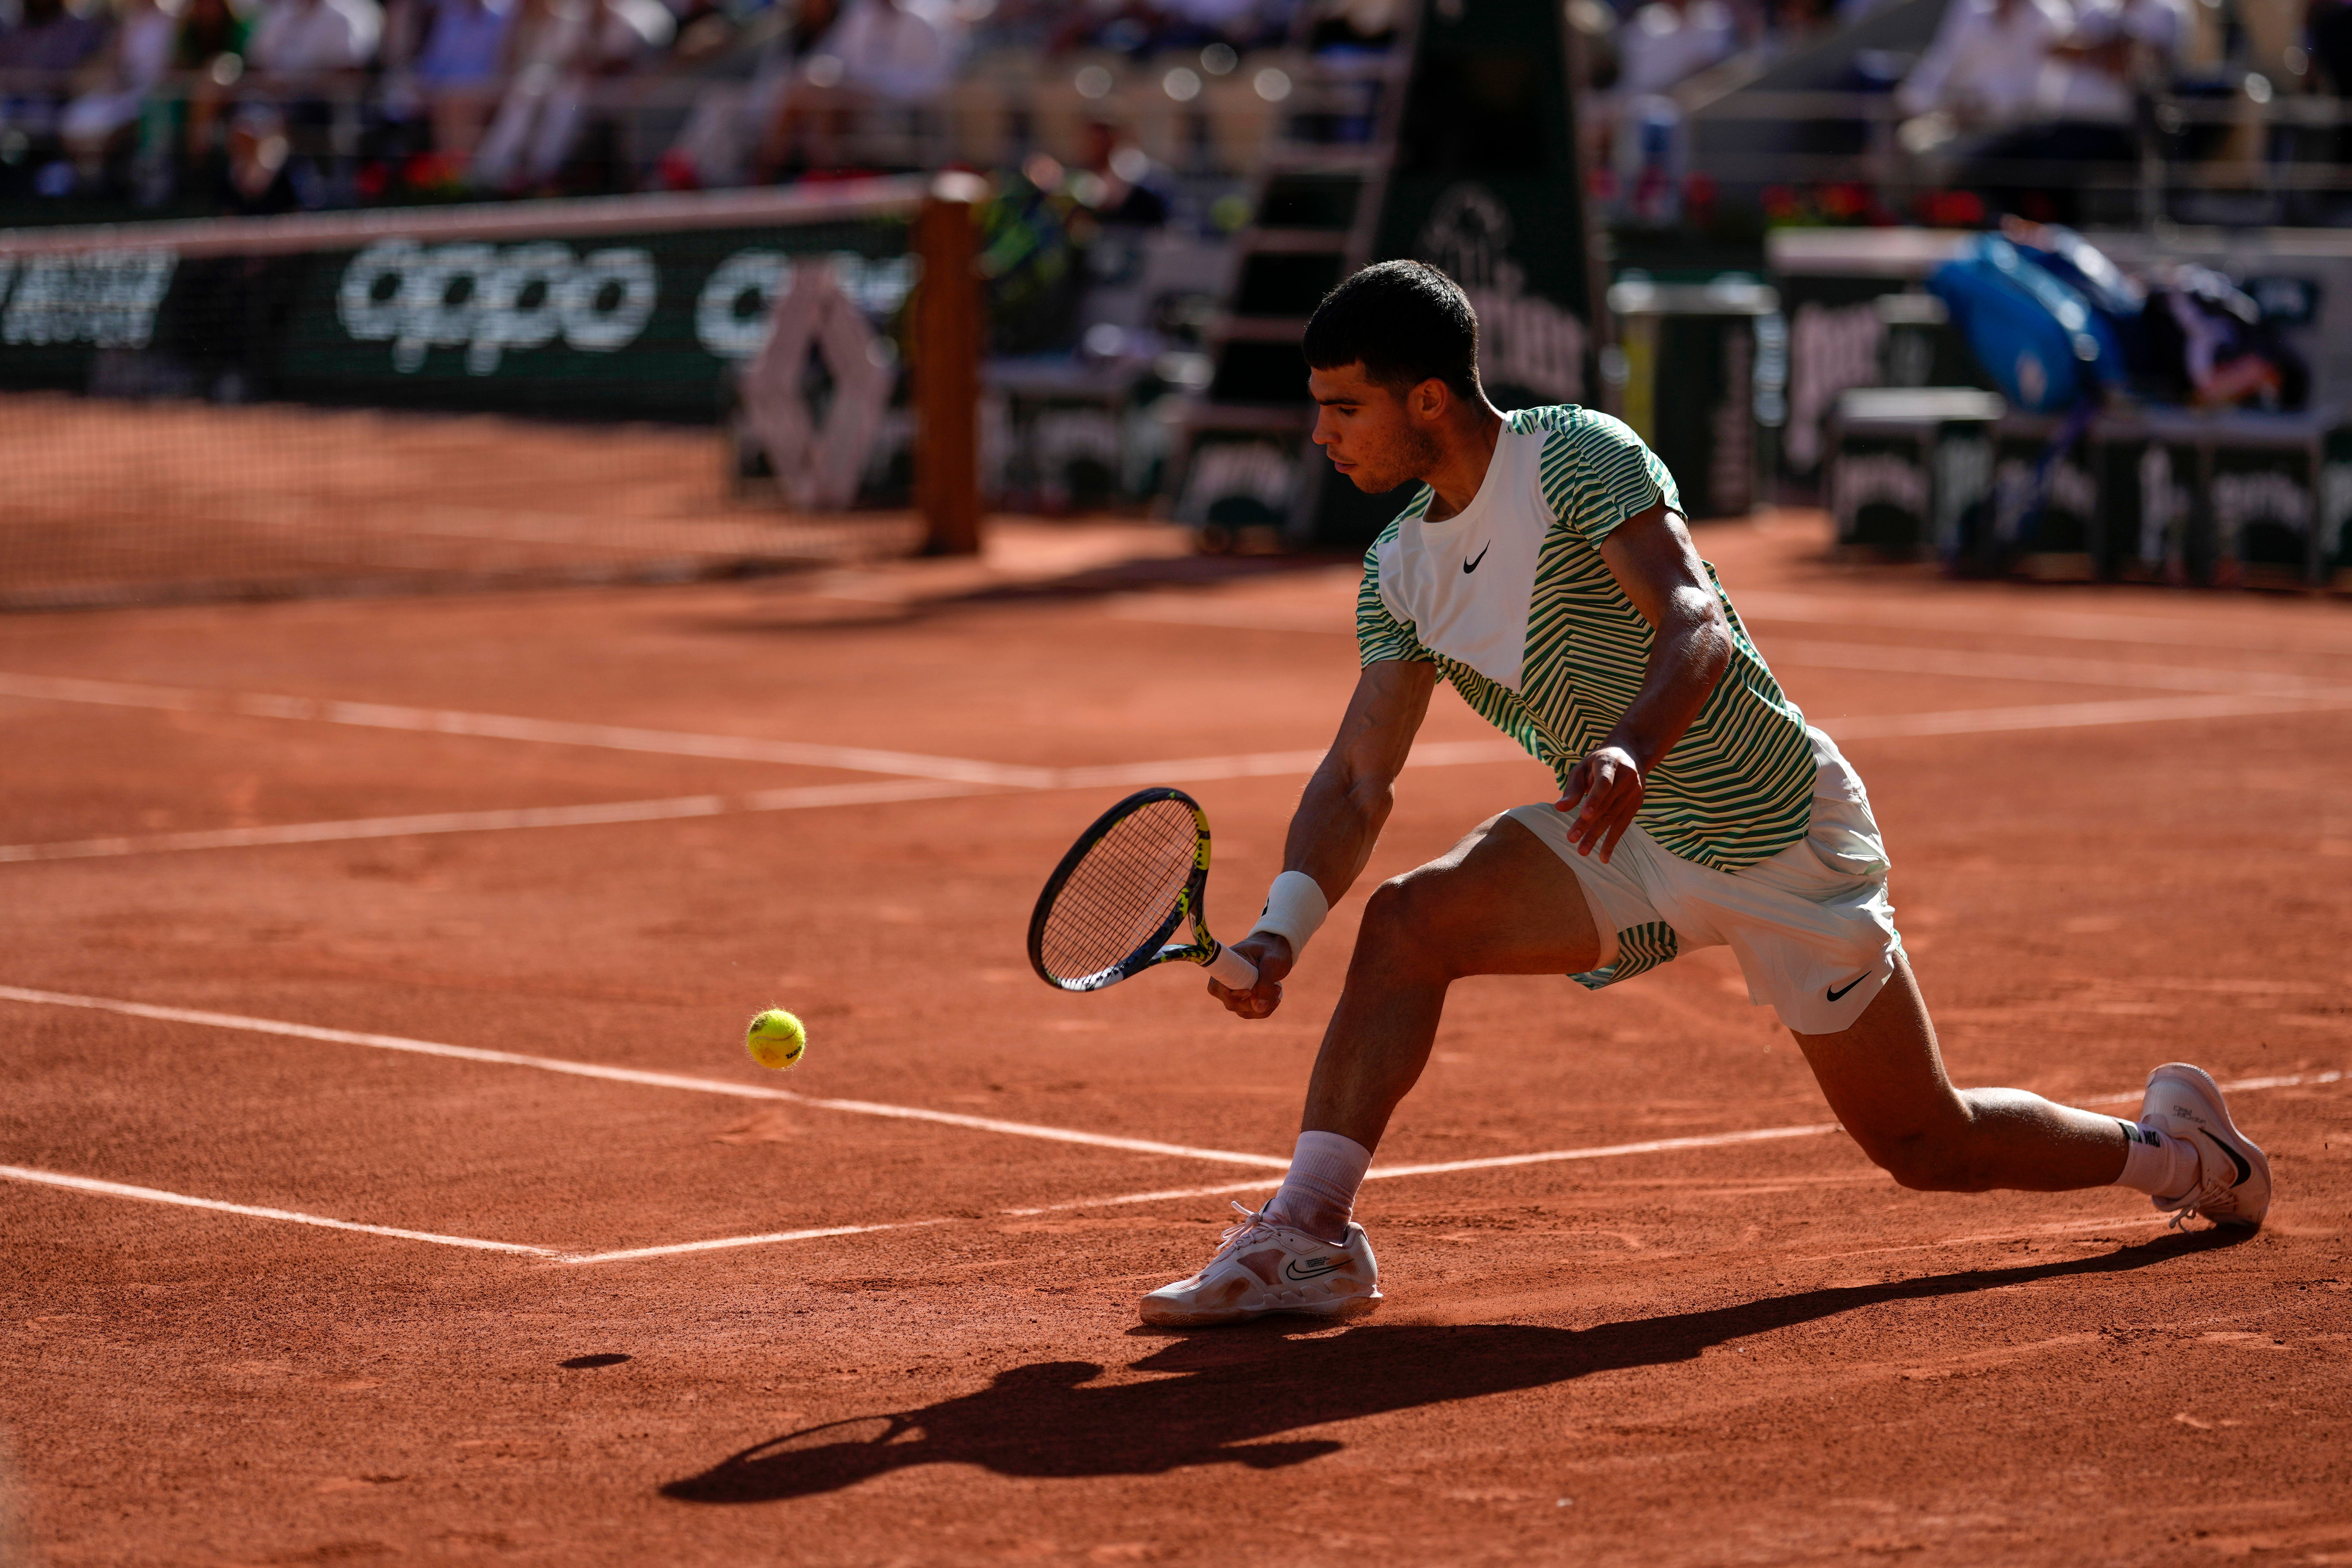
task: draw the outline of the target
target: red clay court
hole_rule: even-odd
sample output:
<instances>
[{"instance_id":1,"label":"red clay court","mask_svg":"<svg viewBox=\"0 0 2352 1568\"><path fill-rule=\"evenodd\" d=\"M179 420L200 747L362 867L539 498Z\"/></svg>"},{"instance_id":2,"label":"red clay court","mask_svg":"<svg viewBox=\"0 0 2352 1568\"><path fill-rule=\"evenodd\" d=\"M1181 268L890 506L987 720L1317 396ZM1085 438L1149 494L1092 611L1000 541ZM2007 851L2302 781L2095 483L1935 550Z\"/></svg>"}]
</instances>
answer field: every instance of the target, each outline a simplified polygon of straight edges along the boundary
<instances>
[{"instance_id":1,"label":"red clay court","mask_svg":"<svg viewBox=\"0 0 2352 1568\"><path fill-rule=\"evenodd\" d=\"M1361 1204L1390 1302L1360 1322L1165 1334L1137 1326L1135 1298L1202 1260L1230 1211L1277 1178L1361 890L1268 1024L1243 1025L1165 970L1095 997L1050 992L1022 958L1031 899L1076 828L1138 784L1183 784L1215 824L1212 928L1236 936L1276 863L1286 814L1354 679L1349 564L1181 559L1168 530L1002 524L983 563L904 563L696 586L34 616L0 619L6 790L0 1119L0 1421L10 1459L0 1536L37 1563L2352 1563L2352 608L2315 600L1969 584L1829 565L1818 514L1775 513L1698 531L1782 683L1864 771L1895 855L1897 910L1955 1076L2135 1114L2146 1069L2177 1057L2209 1066L2276 1164L2278 1202L2258 1237L2172 1233L2137 1194L1922 1195L1895 1189L1832 1126L1794 1047L1716 949L1593 997L1561 978L1465 982ZM1549 782L1450 697L1441 697L1371 871L1393 875ZM773 1002L810 1021L809 1059L786 1079L745 1059L743 1019Z\"/></svg>"}]
</instances>

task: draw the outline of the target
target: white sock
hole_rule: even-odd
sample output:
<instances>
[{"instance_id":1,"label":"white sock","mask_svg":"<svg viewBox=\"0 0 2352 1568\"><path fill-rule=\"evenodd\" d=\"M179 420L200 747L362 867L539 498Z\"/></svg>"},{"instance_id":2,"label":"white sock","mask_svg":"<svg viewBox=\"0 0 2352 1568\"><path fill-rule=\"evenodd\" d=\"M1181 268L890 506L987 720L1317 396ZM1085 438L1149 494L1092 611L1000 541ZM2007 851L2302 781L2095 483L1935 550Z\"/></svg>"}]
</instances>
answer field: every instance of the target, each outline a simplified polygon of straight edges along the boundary
<instances>
[{"instance_id":1,"label":"white sock","mask_svg":"<svg viewBox=\"0 0 2352 1568\"><path fill-rule=\"evenodd\" d=\"M1264 1207L1268 1219L1334 1244L1343 1240L1351 1216L1353 1201L1370 1163L1371 1152L1347 1137L1328 1131L1303 1131L1298 1137L1292 1163L1276 1194Z\"/></svg>"},{"instance_id":2,"label":"white sock","mask_svg":"<svg viewBox=\"0 0 2352 1568\"><path fill-rule=\"evenodd\" d=\"M2120 1122L2126 1139L2126 1157L2124 1170L2116 1184L2158 1198L2183 1195L2195 1186L2199 1176L2199 1157L2194 1146L2151 1125Z\"/></svg>"}]
</instances>

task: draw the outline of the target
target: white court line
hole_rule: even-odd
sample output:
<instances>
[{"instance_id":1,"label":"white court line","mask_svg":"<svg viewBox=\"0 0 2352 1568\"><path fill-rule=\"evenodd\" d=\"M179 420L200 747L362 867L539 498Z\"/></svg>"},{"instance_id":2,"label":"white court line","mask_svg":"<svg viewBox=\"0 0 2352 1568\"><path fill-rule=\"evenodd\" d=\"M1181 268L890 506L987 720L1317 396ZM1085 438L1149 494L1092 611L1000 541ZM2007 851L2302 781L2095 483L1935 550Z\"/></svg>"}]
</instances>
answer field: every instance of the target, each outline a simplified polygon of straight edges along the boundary
<instances>
[{"instance_id":1,"label":"white court line","mask_svg":"<svg viewBox=\"0 0 2352 1568\"><path fill-rule=\"evenodd\" d=\"M468 1249L530 1256L567 1264L601 1263L941 1225L951 1221L933 1220L829 1227L740 1237L597 1253L564 1253L552 1248L364 1224L287 1210L231 1203L146 1187L18 1166L0 1166L0 1179L104 1195Z\"/></svg>"},{"instance_id":2,"label":"white court line","mask_svg":"<svg viewBox=\"0 0 2352 1568\"><path fill-rule=\"evenodd\" d=\"M1774 664L1877 672L1939 675L1967 679L2210 692L2235 696L2304 697L2322 700L2352 700L2352 687L2315 680L2296 674L1990 653L1914 647L1792 640L1774 643L1767 658Z\"/></svg>"},{"instance_id":3,"label":"white court line","mask_svg":"<svg viewBox=\"0 0 2352 1568\"><path fill-rule=\"evenodd\" d=\"M311 1226L325 1228L473 1249L553 1258L561 1255L550 1248L363 1224L297 1212L202 1198L151 1188L17 1166L0 1166L0 1178L86 1193Z\"/></svg>"},{"instance_id":4,"label":"white court line","mask_svg":"<svg viewBox=\"0 0 2352 1568\"><path fill-rule=\"evenodd\" d=\"M808 1229L797 1231L725 1237L600 1253L562 1255L558 1261L567 1264L597 1264L843 1236L929 1227L956 1222L944 1218Z\"/></svg>"},{"instance_id":5,"label":"white court line","mask_svg":"<svg viewBox=\"0 0 2352 1568\"><path fill-rule=\"evenodd\" d=\"M1770 665L1951 676L1957 678L2210 692L2233 696L2306 697L2323 700L2352 700L2352 689L2293 674L1892 646L1775 639L1764 652ZM1278 605L1255 610L1245 605L1164 601L1151 595L1138 595L1113 602L1112 613L1124 618L1352 636L1353 626L1323 613Z\"/></svg>"},{"instance_id":6,"label":"white court line","mask_svg":"<svg viewBox=\"0 0 2352 1568\"><path fill-rule=\"evenodd\" d=\"M0 696L182 711L207 711L421 732L493 738L673 755L773 763L1013 787L1049 787L1054 770L883 750L418 708L0 672Z\"/></svg>"},{"instance_id":7,"label":"white court line","mask_svg":"<svg viewBox=\"0 0 2352 1568\"><path fill-rule=\"evenodd\" d=\"M1841 1123L1832 1122L1789 1126L1458 1161L1373 1168L1365 1174L1368 1181L1554 1163L1621 1157L1668 1151L1707 1148L1820 1135L1839 1131ZM1005 1215L1026 1216L1075 1209L1229 1194L1263 1189L1269 1184L1259 1181L1152 1191L1076 1200L1037 1207L999 1211ZM2340 1069L2312 1073L2243 1079L2219 1085L2226 1094L2337 1083L2347 1077ZM2069 1099L2071 1104L2137 1103L2144 1096L2143 1089L2125 1093Z\"/></svg>"},{"instance_id":8,"label":"white court line","mask_svg":"<svg viewBox=\"0 0 2352 1568\"><path fill-rule=\"evenodd\" d=\"M231 1204L147 1188L15 1166L0 1166L0 1177L84 1192L467 1248L534 1256L568 1265L629 1261L844 1236L928 1227L961 1222L944 1218L757 1234L597 1253L562 1253L553 1249L366 1225L289 1211ZM1838 1130L1834 1122L1654 1140L1622 1144L1373 1169L1366 1179L1386 1179L1557 1162L1597 1159L1818 1135ZM1234 1194L1263 1189L1268 1183L1260 1181L1192 1188L1159 1190L1000 1212L1004 1216L1022 1217L1076 1209ZM2238 1079L2220 1086L2229 1093L2339 1082L2347 1076L2340 1070ZM2137 1092L2078 1099L2084 1104L2125 1102L2141 1098ZM2102 1220L2060 1228L2095 1228L2124 1222Z\"/></svg>"},{"instance_id":9,"label":"white court line","mask_svg":"<svg viewBox=\"0 0 2352 1568\"><path fill-rule=\"evenodd\" d=\"M174 832L0 847L0 863L120 857L144 854L690 818L961 796L986 793L991 786L920 779L874 783L801 786L736 795L708 795L562 807L518 808ZM1294 775L1313 771L1326 753L1317 750L1170 760L1048 771L1051 788L1108 787L1127 784ZM1497 740L1427 743L1414 748L1411 763L1423 767L1533 761L1514 742Z\"/></svg>"},{"instance_id":10,"label":"white court line","mask_svg":"<svg viewBox=\"0 0 2352 1568\"><path fill-rule=\"evenodd\" d=\"M1777 624L1888 627L1910 633L1923 627L1975 634L2182 647L2225 647L2238 650L2345 657L2352 646L2311 647L2222 622L2086 611L2028 611L1956 597L1934 603L1916 599L1839 598L1760 590L1739 590L1732 599L1743 620ZM1138 594L1108 599L1107 611L1118 618L1251 630L1353 635L1353 605L1254 605L1244 600L1189 600L1165 595ZM2344 624L2339 618L2321 629L2334 632Z\"/></svg>"},{"instance_id":11,"label":"white court line","mask_svg":"<svg viewBox=\"0 0 2352 1568\"><path fill-rule=\"evenodd\" d=\"M807 1096L789 1090L708 1079L218 1013L0 985L0 1000L109 1012L127 1016L534 1069L581 1078L737 1098L774 1100L865 1116L929 1122L969 1130L1129 1152L1286 1170L1287 1158L1141 1140L886 1103Z\"/></svg>"},{"instance_id":12,"label":"white court line","mask_svg":"<svg viewBox=\"0 0 2352 1568\"><path fill-rule=\"evenodd\" d=\"M2311 647L2221 621L2138 616L2102 611L2017 610L2014 606L1957 596L1932 602L1912 598L1843 598L1747 589L1733 597L1743 618L1781 623L1884 626L1909 632L1924 627L1998 636L2032 636L2062 640L2098 641L2184 647L2228 647L2241 650L2345 656L2352 647ZM2264 605L2264 613L2305 614L2304 606ZM2309 618L2335 615L2329 608L2314 605ZM2346 624L2335 617L2322 626L2333 632Z\"/></svg>"},{"instance_id":13,"label":"white court line","mask_svg":"<svg viewBox=\"0 0 2352 1568\"><path fill-rule=\"evenodd\" d=\"M1554 1163L1622 1157L1644 1153L1713 1147L1819 1135L1839 1130L1839 1123L1830 1122L1654 1140L1619 1144L1418 1164L1371 1168L1365 1174L1368 1181ZM1034 1215L1070 1209L1125 1205L1169 1199L1220 1195L1265 1188L1268 1183L1258 1181L1114 1195L1001 1212L1010 1215Z\"/></svg>"},{"instance_id":14,"label":"white court line","mask_svg":"<svg viewBox=\"0 0 2352 1568\"><path fill-rule=\"evenodd\" d=\"M1313 770L1326 753L1320 749L1058 768L1024 766L933 755L436 710L0 673L0 696L193 711L206 711L680 755L820 766L1004 788L1062 789L1165 779L1202 780L1281 775ZM1414 761L1441 766L1468 751L1480 753L1463 760L1491 761L1495 742L1440 742L1417 748ZM1499 754L1522 758L1519 749L1504 742ZM681 811L677 815L711 815L709 811ZM769 792L773 796L814 792Z\"/></svg>"},{"instance_id":15,"label":"white court line","mask_svg":"<svg viewBox=\"0 0 2352 1568\"><path fill-rule=\"evenodd\" d=\"M1907 714L1856 715L1821 721L1821 726L1838 741L1992 733L2310 712L2346 705L2345 701L2315 705L2311 699L2282 697L2236 697L2211 695L2049 704Z\"/></svg>"},{"instance_id":16,"label":"white court line","mask_svg":"<svg viewBox=\"0 0 2352 1568\"><path fill-rule=\"evenodd\" d=\"M554 808L527 808L294 824L0 846L0 863L118 857L166 852L660 820L956 796L981 793L988 786L912 780L894 783L807 786L733 796L704 795ZM2351 693L2337 699L2209 695L1845 717L1823 724L1840 741L1994 733L2294 713L2352 705ZM1326 754L1318 750L1171 760L1052 771L1045 788L1068 789L1157 783L1191 783L1309 773ZM1497 741L1433 742L1414 748L1412 765L1431 767L1533 761L1515 742Z\"/></svg>"},{"instance_id":17,"label":"white court line","mask_svg":"<svg viewBox=\"0 0 2352 1568\"><path fill-rule=\"evenodd\" d=\"M804 786L735 795L709 795L557 807L511 808L113 837L39 844L0 846L0 863L119 857L143 854L667 820L958 796L982 793L985 786L927 780L901 780L882 783Z\"/></svg>"}]
</instances>

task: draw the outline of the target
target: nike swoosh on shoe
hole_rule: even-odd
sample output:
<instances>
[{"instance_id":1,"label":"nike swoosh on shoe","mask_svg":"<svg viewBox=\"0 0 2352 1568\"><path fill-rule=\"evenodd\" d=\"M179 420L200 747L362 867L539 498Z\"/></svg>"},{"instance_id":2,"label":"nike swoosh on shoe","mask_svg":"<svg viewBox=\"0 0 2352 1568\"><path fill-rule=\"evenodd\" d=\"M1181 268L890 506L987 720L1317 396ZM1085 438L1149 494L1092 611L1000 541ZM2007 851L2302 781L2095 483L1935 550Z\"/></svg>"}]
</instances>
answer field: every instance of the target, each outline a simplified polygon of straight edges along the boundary
<instances>
[{"instance_id":1,"label":"nike swoosh on shoe","mask_svg":"<svg viewBox=\"0 0 2352 1568\"><path fill-rule=\"evenodd\" d=\"M2199 1128L2199 1131L2228 1156L2234 1165L2238 1173L2232 1187L2242 1184L2252 1177L2252 1164L2235 1149L2206 1129Z\"/></svg>"}]
</instances>

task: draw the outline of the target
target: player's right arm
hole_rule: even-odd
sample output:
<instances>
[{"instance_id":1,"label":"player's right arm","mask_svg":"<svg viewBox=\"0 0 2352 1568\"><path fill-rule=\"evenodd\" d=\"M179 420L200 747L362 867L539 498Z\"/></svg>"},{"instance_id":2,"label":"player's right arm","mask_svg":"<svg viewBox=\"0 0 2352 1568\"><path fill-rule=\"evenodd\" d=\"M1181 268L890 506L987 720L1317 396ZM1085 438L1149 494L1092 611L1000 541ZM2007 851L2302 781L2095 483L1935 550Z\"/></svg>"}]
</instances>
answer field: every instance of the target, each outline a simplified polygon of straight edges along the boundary
<instances>
[{"instance_id":1,"label":"player's right arm","mask_svg":"<svg viewBox=\"0 0 2352 1568\"><path fill-rule=\"evenodd\" d=\"M1287 832L1284 868L1313 877L1329 904L1336 905L1362 872L1393 804L1393 788L1425 713L1437 676L1434 665L1416 660L1382 659L1364 667L1333 745L1307 784ZM1264 931L1233 945L1259 969L1258 984L1248 991L1234 991L1213 980L1209 989L1233 1012L1244 1018L1268 1017L1280 1004L1282 981L1297 961L1286 937Z\"/></svg>"}]
</instances>

